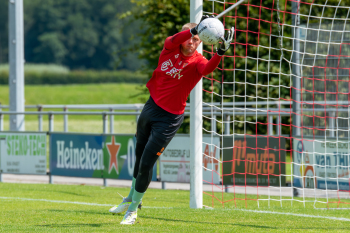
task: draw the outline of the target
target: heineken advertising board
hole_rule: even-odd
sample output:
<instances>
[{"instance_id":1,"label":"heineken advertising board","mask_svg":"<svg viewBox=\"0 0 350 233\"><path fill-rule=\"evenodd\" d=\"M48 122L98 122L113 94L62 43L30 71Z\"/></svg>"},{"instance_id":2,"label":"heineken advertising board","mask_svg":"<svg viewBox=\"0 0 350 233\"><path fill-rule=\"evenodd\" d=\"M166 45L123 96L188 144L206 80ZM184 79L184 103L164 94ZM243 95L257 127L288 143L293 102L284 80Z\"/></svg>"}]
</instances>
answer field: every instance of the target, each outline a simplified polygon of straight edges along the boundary
<instances>
[{"instance_id":1,"label":"heineken advertising board","mask_svg":"<svg viewBox=\"0 0 350 233\"><path fill-rule=\"evenodd\" d=\"M135 150L136 140L134 135L97 135L75 134L54 133L50 135L50 170L52 175L84 177L104 178L117 179L132 179L135 160ZM156 164L153 170L153 176L152 180L156 180Z\"/></svg>"},{"instance_id":2,"label":"heineken advertising board","mask_svg":"<svg viewBox=\"0 0 350 233\"><path fill-rule=\"evenodd\" d=\"M281 174L285 174L285 138L259 137L251 136L247 135L246 137L234 137L224 137L223 146L223 183L226 185L232 185L273 186L280 186L280 184L285 185L285 176L281 176Z\"/></svg>"},{"instance_id":3,"label":"heineken advertising board","mask_svg":"<svg viewBox=\"0 0 350 233\"><path fill-rule=\"evenodd\" d=\"M8 133L0 132L0 167L3 173L24 174L46 174L46 166L47 162L46 157L46 141L47 137L45 133Z\"/></svg>"},{"instance_id":4,"label":"heineken advertising board","mask_svg":"<svg viewBox=\"0 0 350 233\"><path fill-rule=\"evenodd\" d=\"M330 189L349 191L350 166L349 153L350 155L349 141L345 140L332 141L330 140L326 142L320 139L316 140L296 138L293 141L293 186L307 188Z\"/></svg>"}]
</instances>

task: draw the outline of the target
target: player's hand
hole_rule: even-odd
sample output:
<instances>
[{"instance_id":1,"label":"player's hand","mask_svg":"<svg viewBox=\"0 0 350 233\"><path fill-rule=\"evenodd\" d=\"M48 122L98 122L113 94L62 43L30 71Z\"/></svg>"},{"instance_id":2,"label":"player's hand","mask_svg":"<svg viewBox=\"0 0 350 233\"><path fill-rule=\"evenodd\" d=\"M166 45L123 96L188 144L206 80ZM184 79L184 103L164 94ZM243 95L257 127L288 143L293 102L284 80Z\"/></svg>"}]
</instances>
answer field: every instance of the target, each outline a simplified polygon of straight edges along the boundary
<instances>
[{"instance_id":1,"label":"player's hand","mask_svg":"<svg viewBox=\"0 0 350 233\"><path fill-rule=\"evenodd\" d=\"M203 15L200 21L197 26L191 29L190 31L193 37L194 36L198 34L198 27L201 22L206 19L211 17L215 17L213 15L209 16L210 15Z\"/></svg>"},{"instance_id":2,"label":"player's hand","mask_svg":"<svg viewBox=\"0 0 350 233\"><path fill-rule=\"evenodd\" d=\"M228 32L226 35L226 37L221 38L222 42L220 47L217 51L218 55L220 56L224 55L224 54L229 48L233 38L234 32L234 27L232 27Z\"/></svg>"}]
</instances>

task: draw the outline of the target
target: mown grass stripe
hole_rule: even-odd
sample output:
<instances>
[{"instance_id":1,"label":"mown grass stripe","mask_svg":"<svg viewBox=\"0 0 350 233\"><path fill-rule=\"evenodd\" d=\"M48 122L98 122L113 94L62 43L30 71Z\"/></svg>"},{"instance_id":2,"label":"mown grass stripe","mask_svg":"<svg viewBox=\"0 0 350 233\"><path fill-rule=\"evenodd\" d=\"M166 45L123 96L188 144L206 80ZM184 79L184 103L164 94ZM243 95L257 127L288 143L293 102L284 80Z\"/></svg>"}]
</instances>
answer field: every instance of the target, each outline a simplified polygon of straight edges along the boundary
<instances>
[{"instance_id":1,"label":"mown grass stripe","mask_svg":"<svg viewBox=\"0 0 350 233\"><path fill-rule=\"evenodd\" d=\"M299 217L316 218L326 219L333 220L342 221L346 221L350 222L350 219L346 218L333 217L329 216L310 215L304 214L300 214L284 212L264 211L257 210L239 209L222 209L224 210L235 211L239 211L257 213L269 214L286 215L295 216ZM115 205L113 204L100 204L96 203L80 202L75 202L58 200L38 199L27 198L13 197L0 197L0 199L11 199L23 201L38 201L56 203L76 204L80 205L101 206L107 206L111 207ZM142 208L166 209L173 209L173 207L156 207L144 206ZM215 210L219 210L217 209L212 209Z\"/></svg>"}]
</instances>

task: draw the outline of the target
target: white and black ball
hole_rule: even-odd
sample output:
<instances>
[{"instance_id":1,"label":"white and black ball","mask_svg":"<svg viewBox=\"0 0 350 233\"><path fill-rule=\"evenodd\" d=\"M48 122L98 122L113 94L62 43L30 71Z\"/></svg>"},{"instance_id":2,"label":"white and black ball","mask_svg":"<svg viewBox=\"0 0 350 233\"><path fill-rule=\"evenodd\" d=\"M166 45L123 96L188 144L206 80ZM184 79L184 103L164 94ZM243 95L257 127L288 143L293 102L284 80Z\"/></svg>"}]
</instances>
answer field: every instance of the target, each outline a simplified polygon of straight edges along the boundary
<instances>
[{"instance_id":1,"label":"white and black ball","mask_svg":"<svg viewBox=\"0 0 350 233\"><path fill-rule=\"evenodd\" d=\"M222 23L219 19L213 18L207 18L202 21L198 26L198 35L201 40L206 44L211 45L217 44L220 40L220 38L223 38L225 32L224 27Z\"/></svg>"}]
</instances>

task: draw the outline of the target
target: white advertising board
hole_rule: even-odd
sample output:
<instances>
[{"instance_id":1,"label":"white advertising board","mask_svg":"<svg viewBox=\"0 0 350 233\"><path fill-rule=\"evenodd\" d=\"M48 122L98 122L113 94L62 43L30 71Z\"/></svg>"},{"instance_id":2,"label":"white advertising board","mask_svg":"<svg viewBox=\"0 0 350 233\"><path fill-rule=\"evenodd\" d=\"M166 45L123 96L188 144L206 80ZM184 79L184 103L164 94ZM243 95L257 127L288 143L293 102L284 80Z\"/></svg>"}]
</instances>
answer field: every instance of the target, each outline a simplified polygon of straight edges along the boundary
<instances>
[{"instance_id":1,"label":"white advertising board","mask_svg":"<svg viewBox=\"0 0 350 233\"><path fill-rule=\"evenodd\" d=\"M160 173L161 181L172 182L181 182L190 183L190 135L176 135L172 140L164 151L160 157ZM220 152L219 148L220 144L220 140L219 137L212 137L214 138L204 136L202 146L203 144L203 184L220 184L220 174L219 176L221 170L219 161L220 157Z\"/></svg>"},{"instance_id":2,"label":"white advertising board","mask_svg":"<svg viewBox=\"0 0 350 233\"><path fill-rule=\"evenodd\" d=\"M349 152L349 141L329 141L325 142L321 140L294 139L293 142L293 163L293 185L297 187L325 189L331 189L347 191L349 190L350 167Z\"/></svg>"},{"instance_id":3,"label":"white advertising board","mask_svg":"<svg viewBox=\"0 0 350 233\"><path fill-rule=\"evenodd\" d=\"M0 142L0 167L3 173L24 174L46 174L46 165L47 161L46 156L46 133L6 133L0 132L0 138L4 138Z\"/></svg>"}]
</instances>

